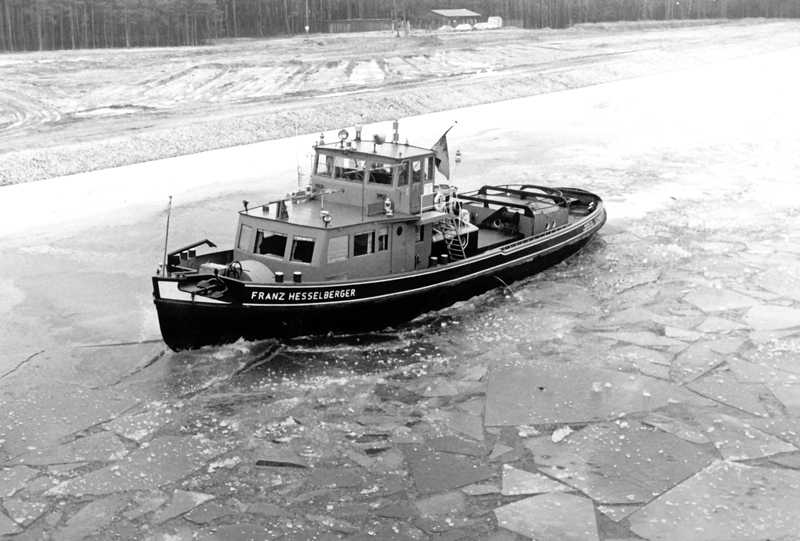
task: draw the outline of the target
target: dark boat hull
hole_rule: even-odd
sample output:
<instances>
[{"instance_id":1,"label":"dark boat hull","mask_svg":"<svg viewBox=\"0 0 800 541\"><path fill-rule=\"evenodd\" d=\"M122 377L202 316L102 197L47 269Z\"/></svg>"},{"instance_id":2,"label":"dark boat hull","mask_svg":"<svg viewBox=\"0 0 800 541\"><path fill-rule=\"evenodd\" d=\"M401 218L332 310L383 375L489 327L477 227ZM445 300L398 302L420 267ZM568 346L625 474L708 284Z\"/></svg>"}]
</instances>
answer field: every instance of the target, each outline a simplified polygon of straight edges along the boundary
<instances>
[{"instance_id":1,"label":"dark boat hull","mask_svg":"<svg viewBox=\"0 0 800 541\"><path fill-rule=\"evenodd\" d=\"M178 279L154 277L154 294L162 335L168 346L174 350L190 349L233 342L239 339L254 340L334 333L355 333L377 331L405 323L426 312L443 308L506 283L538 273L562 261L580 250L604 224L606 216L602 206L595 213L562 232L538 239L529 239L471 259L422 271L382 279L325 284L257 284L229 281L226 294L213 302L199 296L183 299L170 297L166 292L177 289Z\"/></svg>"}]
</instances>

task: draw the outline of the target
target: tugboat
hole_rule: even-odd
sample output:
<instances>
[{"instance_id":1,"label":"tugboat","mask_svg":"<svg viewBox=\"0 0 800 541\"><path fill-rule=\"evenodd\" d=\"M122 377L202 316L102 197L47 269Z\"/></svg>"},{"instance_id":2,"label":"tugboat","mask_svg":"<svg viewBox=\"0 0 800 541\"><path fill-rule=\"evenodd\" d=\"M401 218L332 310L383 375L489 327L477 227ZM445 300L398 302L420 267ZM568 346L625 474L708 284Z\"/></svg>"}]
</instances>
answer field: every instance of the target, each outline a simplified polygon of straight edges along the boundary
<instances>
[{"instance_id":1,"label":"tugboat","mask_svg":"<svg viewBox=\"0 0 800 541\"><path fill-rule=\"evenodd\" d=\"M251 207L246 200L239 216L233 249L208 251L216 246L206 239L167 253L151 283L163 338L173 351L234 342L239 339L255 340L335 333L347 334L377 331L403 324L428 311L437 310L474 295L546 269L580 250L605 223L606 214L601 197L577 188L555 188L529 184L488 186L461 194L454 186L435 182L437 169L449 182L449 158L445 133L431 149L400 143L396 120L391 143L381 134L362 140L362 128L356 125L352 141L348 130L338 132L338 141L326 143L323 137L315 144L310 173L303 187L279 200Z\"/></svg>"}]
</instances>

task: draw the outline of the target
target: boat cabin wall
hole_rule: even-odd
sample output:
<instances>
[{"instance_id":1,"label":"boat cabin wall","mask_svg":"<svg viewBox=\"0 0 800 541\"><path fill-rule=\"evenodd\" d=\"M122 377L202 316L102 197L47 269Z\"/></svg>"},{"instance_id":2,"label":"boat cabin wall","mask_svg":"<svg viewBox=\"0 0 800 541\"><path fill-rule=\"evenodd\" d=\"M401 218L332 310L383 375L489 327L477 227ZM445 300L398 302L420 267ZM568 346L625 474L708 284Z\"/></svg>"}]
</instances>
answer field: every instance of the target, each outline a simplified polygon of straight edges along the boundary
<instances>
[{"instance_id":1,"label":"boat cabin wall","mask_svg":"<svg viewBox=\"0 0 800 541\"><path fill-rule=\"evenodd\" d=\"M378 277L415 269L417 260L424 265L430 253L430 225L425 226L421 236L412 221L396 223L368 222L349 227L322 229L310 228L298 231L297 227L241 214L233 257L239 261L254 260L266 266L273 272L282 272L286 281L292 280L295 271L302 272L303 282L313 282Z\"/></svg>"},{"instance_id":2,"label":"boat cabin wall","mask_svg":"<svg viewBox=\"0 0 800 541\"><path fill-rule=\"evenodd\" d=\"M383 212L385 200L389 199L394 211L407 214L420 213L422 192L432 193L435 176L434 163L431 155L397 159L386 156L352 152L344 154L333 149L319 151L315 159L310 182L319 188L342 191L323 196L328 201L360 207L367 207L369 214Z\"/></svg>"},{"instance_id":3,"label":"boat cabin wall","mask_svg":"<svg viewBox=\"0 0 800 541\"><path fill-rule=\"evenodd\" d=\"M234 257L238 260L255 260L265 265L273 272L283 272L287 280L291 280L294 271L300 271L310 279L319 275L318 269L322 260L321 248L325 230L310 228L299 228L291 224L240 214L234 247Z\"/></svg>"}]
</instances>

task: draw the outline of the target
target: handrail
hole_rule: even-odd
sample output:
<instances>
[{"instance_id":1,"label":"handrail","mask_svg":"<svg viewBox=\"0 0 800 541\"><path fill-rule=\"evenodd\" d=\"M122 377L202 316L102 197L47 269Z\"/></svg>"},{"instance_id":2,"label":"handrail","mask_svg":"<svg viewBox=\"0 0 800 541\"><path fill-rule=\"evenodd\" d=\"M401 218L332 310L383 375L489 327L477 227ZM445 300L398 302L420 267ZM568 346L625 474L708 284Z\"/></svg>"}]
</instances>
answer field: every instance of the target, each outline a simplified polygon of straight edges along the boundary
<instances>
[{"instance_id":1,"label":"handrail","mask_svg":"<svg viewBox=\"0 0 800 541\"><path fill-rule=\"evenodd\" d=\"M168 254L169 256L173 256L180 253L197 247L205 244L212 248L216 248L217 247L214 243L207 239L202 240L194 243L173 251Z\"/></svg>"}]
</instances>

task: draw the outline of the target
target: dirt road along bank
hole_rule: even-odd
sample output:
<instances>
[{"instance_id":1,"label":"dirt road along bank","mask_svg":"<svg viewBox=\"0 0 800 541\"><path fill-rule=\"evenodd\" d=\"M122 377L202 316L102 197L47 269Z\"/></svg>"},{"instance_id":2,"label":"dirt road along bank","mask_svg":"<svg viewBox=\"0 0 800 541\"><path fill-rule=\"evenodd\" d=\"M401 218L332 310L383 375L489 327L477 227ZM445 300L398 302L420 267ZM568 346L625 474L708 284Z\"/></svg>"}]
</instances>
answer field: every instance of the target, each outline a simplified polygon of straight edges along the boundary
<instances>
[{"instance_id":1,"label":"dirt road along bank","mask_svg":"<svg viewBox=\"0 0 800 541\"><path fill-rule=\"evenodd\" d=\"M202 48L61 51L0 55L0 181L0 186L66 175L364 123L370 123L592 85L724 61L795 46L800 21L750 20L732 22L711 21L700 25L695 21L674 26L638 24L586 25L561 31L508 29L486 32L454 33L421 33L398 39L390 34L323 35L274 40L228 42Z\"/></svg>"}]
</instances>

